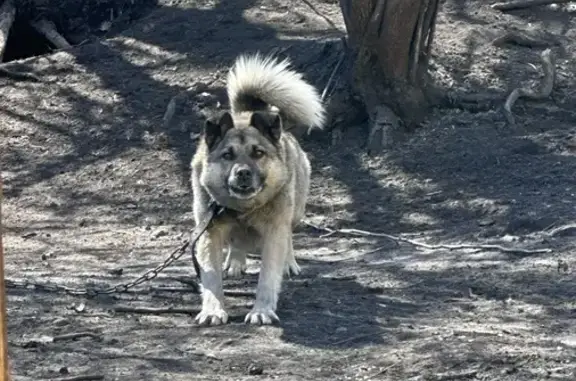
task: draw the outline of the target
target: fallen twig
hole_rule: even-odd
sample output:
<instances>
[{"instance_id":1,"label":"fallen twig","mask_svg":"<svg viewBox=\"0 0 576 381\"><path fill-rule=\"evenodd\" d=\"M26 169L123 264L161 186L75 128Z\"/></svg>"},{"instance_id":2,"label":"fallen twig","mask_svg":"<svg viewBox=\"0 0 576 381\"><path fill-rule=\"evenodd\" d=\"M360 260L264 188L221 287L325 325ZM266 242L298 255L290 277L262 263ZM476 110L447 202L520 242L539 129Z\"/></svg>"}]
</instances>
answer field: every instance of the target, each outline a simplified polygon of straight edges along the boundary
<instances>
[{"instance_id":1,"label":"fallen twig","mask_svg":"<svg viewBox=\"0 0 576 381\"><path fill-rule=\"evenodd\" d=\"M197 294L199 290L191 287L165 287L161 286L159 287L155 286L151 286L148 290L151 292L164 292L185 293L193 293Z\"/></svg>"},{"instance_id":2,"label":"fallen twig","mask_svg":"<svg viewBox=\"0 0 576 381\"><path fill-rule=\"evenodd\" d=\"M5 0L0 9L0 61L2 61L3 56L8 38L9 32L14 21L16 13L16 9L14 5L13 0Z\"/></svg>"},{"instance_id":3,"label":"fallen twig","mask_svg":"<svg viewBox=\"0 0 576 381\"><path fill-rule=\"evenodd\" d=\"M49 41L58 49L67 49L73 47L63 36L59 34L54 23L45 19L40 19L33 22L31 22L31 26L35 29L41 34Z\"/></svg>"},{"instance_id":4,"label":"fallen twig","mask_svg":"<svg viewBox=\"0 0 576 381\"><path fill-rule=\"evenodd\" d=\"M576 224L570 224L562 226L561 226L550 229L547 234L551 237L558 236L564 236L575 235L576 231Z\"/></svg>"},{"instance_id":5,"label":"fallen twig","mask_svg":"<svg viewBox=\"0 0 576 381\"><path fill-rule=\"evenodd\" d=\"M81 332L75 333L65 334L57 336L51 336L45 335L33 338L21 344L23 348L30 348L49 344L51 343L64 341L69 340L75 340L79 338L88 337L98 340L100 340L100 336L95 333L91 332Z\"/></svg>"},{"instance_id":6,"label":"fallen twig","mask_svg":"<svg viewBox=\"0 0 576 381\"><path fill-rule=\"evenodd\" d=\"M187 293L199 293L197 289L192 288L188 287L157 287L153 286L148 289L153 292L164 292ZM255 293L251 291L233 290L224 290L224 295L232 297L251 297L255 296Z\"/></svg>"},{"instance_id":7,"label":"fallen twig","mask_svg":"<svg viewBox=\"0 0 576 381\"><path fill-rule=\"evenodd\" d=\"M101 338L98 334L91 332L76 332L78 333L62 334L64 335L54 336L52 339L53 342L63 341L70 340L75 340L80 338L89 337L98 340Z\"/></svg>"},{"instance_id":8,"label":"fallen twig","mask_svg":"<svg viewBox=\"0 0 576 381\"><path fill-rule=\"evenodd\" d=\"M440 373L432 375L428 378L433 381L456 380L458 379L475 378L478 372L478 369L474 369L472 370L467 370L456 372L452 372Z\"/></svg>"},{"instance_id":9,"label":"fallen twig","mask_svg":"<svg viewBox=\"0 0 576 381\"><path fill-rule=\"evenodd\" d=\"M392 368L399 364L398 362L395 362L386 367L381 369L377 372L367 377L368 380L370 380L382 375L389 371Z\"/></svg>"},{"instance_id":10,"label":"fallen twig","mask_svg":"<svg viewBox=\"0 0 576 381\"><path fill-rule=\"evenodd\" d=\"M432 250L439 250L443 249L448 250L478 249L485 250L495 250L511 254L533 254L548 253L552 251L550 248L538 249L533 249L509 248L496 244L442 244L434 245L423 243L406 238L385 233L379 233L356 229L332 229L314 225L310 223L306 222L307 225L318 230L328 232L320 237L327 237L336 234L341 234L357 236L364 236L386 238L398 242L402 242L410 244L414 246Z\"/></svg>"},{"instance_id":11,"label":"fallen twig","mask_svg":"<svg viewBox=\"0 0 576 381\"><path fill-rule=\"evenodd\" d=\"M326 97L334 79L336 74L337 74L346 56L346 51L345 49L342 53L329 78L321 95L321 101L325 101ZM342 39L344 46L346 45L344 38Z\"/></svg>"},{"instance_id":12,"label":"fallen twig","mask_svg":"<svg viewBox=\"0 0 576 381\"><path fill-rule=\"evenodd\" d=\"M232 290L224 290L224 294L225 296L234 297L254 297L255 295L256 294L252 291Z\"/></svg>"},{"instance_id":13,"label":"fallen twig","mask_svg":"<svg viewBox=\"0 0 576 381\"><path fill-rule=\"evenodd\" d=\"M197 291L194 291L198 293L200 289L199 285L197 281L190 277L180 276L182 277L171 277L170 279L174 280L181 283L185 284L196 290Z\"/></svg>"},{"instance_id":14,"label":"fallen twig","mask_svg":"<svg viewBox=\"0 0 576 381\"><path fill-rule=\"evenodd\" d=\"M331 346L337 346L348 343L349 342L370 337L374 337L378 335L377 334L373 332L369 333L366 333L350 337L331 343Z\"/></svg>"},{"instance_id":15,"label":"fallen twig","mask_svg":"<svg viewBox=\"0 0 576 381\"><path fill-rule=\"evenodd\" d=\"M172 97L167 106L165 112L163 116L163 126L164 128L168 128L170 126L171 122L176 110L177 103L179 103L182 98L183 98L185 94L186 93L182 92Z\"/></svg>"},{"instance_id":16,"label":"fallen twig","mask_svg":"<svg viewBox=\"0 0 576 381\"><path fill-rule=\"evenodd\" d=\"M95 374L93 375L82 375L64 378L54 379L51 381L93 381L104 380L104 375Z\"/></svg>"},{"instance_id":17,"label":"fallen twig","mask_svg":"<svg viewBox=\"0 0 576 381\"><path fill-rule=\"evenodd\" d=\"M191 308L175 307L171 306L167 307L140 307L122 306L118 306L114 308L114 312L121 313L127 313L150 314L186 314L193 315L197 314L201 311L196 308Z\"/></svg>"},{"instance_id":18,"label":"fallen twig","mask_svg":"<svg viewBox=\"0 0 576 381\"><path fill-rule=\"evenodd\" d=\"M508 97L504 105L503 112L510 126L515 126L515 120L511 110L517 100L521 97L523 97L534 100L540 100L549 97L554 87L555 75L555 58L551 50L552 49L546 49L541 54L541 58L544 74L539 91L535 91L531 89L523 88L515 88Z\"/></svg>"},{"instance_id":19,"label":"fallen twig","mask_svg":"<svg viewBox=\"0 0 576 381\"><path fill-rule=\"evenodd\" d=\"M553 4L567 3L574 0L512 0L514 1L496 3L490 6L493 9L503 11L507 11L527 8L546 5Z\"/></svg>"},{"instance_id":20,"label":"fallen twig","mask_svg":"<svg viewBox=\"0 0 576 381\"><path fill-rule=\"evenodd\" d=\"M302 2L306 4L315 14L322 18L335 30L340 31L340 28L328 17L321 12L308 0L302 0Z\"/></svg>"}]
</instances>

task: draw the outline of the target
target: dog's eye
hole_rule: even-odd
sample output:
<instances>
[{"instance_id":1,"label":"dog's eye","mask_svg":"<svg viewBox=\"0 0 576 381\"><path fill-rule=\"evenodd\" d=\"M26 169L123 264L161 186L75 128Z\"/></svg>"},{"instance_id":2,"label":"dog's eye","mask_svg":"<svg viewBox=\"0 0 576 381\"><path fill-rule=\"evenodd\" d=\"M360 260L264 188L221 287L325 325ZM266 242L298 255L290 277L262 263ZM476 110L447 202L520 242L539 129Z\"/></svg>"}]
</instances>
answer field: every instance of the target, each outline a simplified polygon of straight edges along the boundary
<instances>
[{"instance_id":1,"label":"dog's eye","mask_svg":"<svg viewBox=\"0 0 576 381\"><path fill-rule=\"evenodd\" d=\"M262 158L265 154L265 152L263 150L259 149L254 149L252 156L257 159Z\"/></svg>"},{"instance_id":2,"label":"dog's eye","mask_svg":"<svg viewBox=\"0 0 576 381\"><path fill-rule=\"evenodd\" d=\"M234 156L232 152L231 151L227 151L222 154L222 158L225 160L233 160L234 158Z\"/></svg>"}]
</instances>

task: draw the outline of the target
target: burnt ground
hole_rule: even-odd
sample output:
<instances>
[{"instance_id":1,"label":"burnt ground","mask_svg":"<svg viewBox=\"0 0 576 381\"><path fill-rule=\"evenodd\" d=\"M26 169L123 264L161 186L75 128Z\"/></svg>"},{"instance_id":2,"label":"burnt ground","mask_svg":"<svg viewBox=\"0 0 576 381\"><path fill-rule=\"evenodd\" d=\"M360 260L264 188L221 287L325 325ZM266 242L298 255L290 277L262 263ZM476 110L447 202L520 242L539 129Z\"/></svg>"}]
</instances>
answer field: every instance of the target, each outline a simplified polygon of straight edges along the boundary
<instances>
[{"instance_id":1,"label":"burnt ground","mask_svg":"<svg viewBox=\"0 0 576 381\"><path fill-rule=\"evenodd\" d=\"M366 134L362 126L351 126L334 146L328 136L304 140L315 168L307 221L315 225L383 232L432 244L492 243L527 250L550 248L551 253L505 252L482 249L423 248L383 238L337 234L326 237L313 228L301 228L294 241L304 274L285 283L279 308L280 326L251 328L241 322L252 298L228 297L232 323L224 327L199 328L188 314L141 314L113 312L119 306L198 308L199 296L192 292L139 292L106 297L86 298L8 288L8 328L14 381L48 379L81 375L103 375L105 380L455 380L573 380L576 367L576 294L574 229L563 228L574 222L576 200L575 21L570 9L536 9L507 13L494 11L483 1L446 1L439 16L432 71L436 81L447 88L478 93L506 93L516 86L537 83L541 75L538 50L512 45L497 48L489 42L513 27L546 30L558 38L557 82L551 98L541 102L519 101L514 109L519 126L508 127L498 109L472 113L458 109L434 110L425 126L376 159L362 153ZM188 164L202 117L202 107L222 94L224 71L239 52L282 48L320 88L327 77L314 72L318 66L330 66L344 26L335 1L166 1L117 36L53 54L12 63L7 67L32 72L45 80L41 83L1 81L1 141L4 188L3 215L7 278L79 286L90 284L101 286L134 279L180 245L192 223ZM142 289L164 286L183 287L174 278L193 275L191 262L183 259ZM243 281L226 281L227 290L254 290L258 261L250 260L250 272ZM90 331L96 336L53 342L45 337ZM167 124L162 121L168 104L177 95L174 115Z\"/></svg>"}]
</instances>

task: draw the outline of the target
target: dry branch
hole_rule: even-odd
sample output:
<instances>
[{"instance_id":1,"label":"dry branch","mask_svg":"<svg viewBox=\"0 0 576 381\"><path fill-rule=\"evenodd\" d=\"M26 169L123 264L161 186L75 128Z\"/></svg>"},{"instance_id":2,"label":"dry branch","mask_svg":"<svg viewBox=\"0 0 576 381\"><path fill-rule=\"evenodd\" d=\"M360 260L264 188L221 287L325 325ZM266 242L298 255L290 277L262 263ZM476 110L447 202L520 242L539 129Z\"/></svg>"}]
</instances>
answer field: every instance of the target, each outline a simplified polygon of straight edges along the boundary
<instances>
[{"instance_id":1,"label":"dry branch","mask_svg":"<svg viewBox=\"0 0 576 381\"><path fill-rule=\"evenodd\" d=\"M315 225L309 223L305 223L309 226L318 230L328 232L320 237L327 237L336 234L342 234L356 236L375 237L386 238L396 242L403 242L418 247L430 250L461 250L465 249L488 250L494 250L510 254L520 254L525 255L546 253L550 253L552 250L548 248L530 250L532 249L510 248L495 244L443 244L433 245L420 242L406 238L385 233L379 233L356 229L332 229Z\"/></svg>"},{"instance_id":2,"label":"dry branch","mask_svg":"<svg viewBox=\"0 0 576 381\"><path fill-rule=\"evenodd\" d=\"M197 308L193 308L169 307L138 307L122 306L118 306L114 308L114 312L121 313L128 313L151 314L186 314L193 315L197 314L201 311Z\"/></svg>"},{"instance_id":3,"label":"dry branch","mask_svg":"<svg viewBox=\"0 0 576 381\"><path fill-rule=\"evenodd\" d=\"M101 338L98 334L91 332L76 332L78 333L62 334L64 335L54 336L52 339L53 342L63 341L70 340L75 340L81 338L87 337L92 338L98 340Z\"/></svg>"},{"instance_id":4,"label":"dry branch","mask_svg":"<svg viewBox=\"0 0 576 381\"><path fill-rule=\"evenodd\" d=\"M494 10L506 11L522 9L539 6L547 5L551 4L555 4L568 3L574 0L517 0L515 1L496 3L491 6Z\"/></svg>"},{"instance_id":5,"label":"dry branch","mask_svg":"<svg viewBox=\"0 0 576 381\"><path fill-rule=\"evenodd\" d=\"M555 75L555 58L551 50L552 49L546 49L541 54L541 58L544 74L539 91L535 91L531 89L521 88L514 89L508 97L504 105L504 114L510 126L515 126L515 120L511 110L517 100L522 97L534 100L540 100L549 97L554 87Z\"/></svg>"},{"instance_id":6,"label":"dry branch","mask_svg":"<svg viewBox=\"0 0 576 381\"><path fill-rule=\"evenodd\" d=\"M199 290L194 288L188 287L159 287L153 286L148 289L152 292L162 292L185 293L193 293L198 294ZM254 297L255 295L254 291L231 290L224 290L224 295L231 297Z\"/></svg>"},{"instance_id":7,"label":"dry branch","mask_svg":"<svg viewBox=\"0 0 576 381\"><path fill-rule=\"evenodd\" d=\"M0 61L2 61L3 56L8 38L9 33L15 17L16 13L16 9L14 5L13 0L5 0L0 9Z\"/></svg>"},{"instance_id":8,"label":"dry branch","mask_svg":"<svg viewBox=\"0 0 576 381\"><path fill-rule=\"evenodd\" d=\"M50 21L44 19L40 19L31 23L31 26L37 30L41 34L49 41L58 49L67 49L73 47L63 36L58 33L54 24Z\"/></svg>"},{"instance_id":9,"label":"dry branch","mask_svg":"<svg viewBox=\"0 0 576 381\"><path fill-rule=\"evenodd\" d=\"M95 381L104 380L104 376L95 374L93 375L82 375L56 379L53 381Z\"/></svg>"}]
</instances>

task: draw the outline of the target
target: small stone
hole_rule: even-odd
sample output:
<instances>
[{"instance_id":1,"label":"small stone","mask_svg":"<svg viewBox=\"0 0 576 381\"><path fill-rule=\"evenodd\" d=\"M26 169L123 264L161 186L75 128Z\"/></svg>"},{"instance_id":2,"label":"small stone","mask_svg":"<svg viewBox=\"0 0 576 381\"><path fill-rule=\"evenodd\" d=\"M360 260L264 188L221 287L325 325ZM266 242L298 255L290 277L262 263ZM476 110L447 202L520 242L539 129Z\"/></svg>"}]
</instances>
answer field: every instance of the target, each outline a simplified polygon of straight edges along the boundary
<instances>
[{"instance_id":1,"label":"small stone","mask_svg":"<svg viewBox=\"0 0 576 381\"><path fill-rule=\"evenodd\" d=\"M85 303L81 303L79 304L74 306L74 310L79 313L84 312L86 308L86 307Z\"/></svg>"},{"instance_id":2,"label":"small stone","mask_svg":"<svg viewBox=\"0 0 576 381\"><path fill-rule=\"evenodd\" d=\"M109 274L112 275L117 276L121 276L123 273L123 268L119 268L115 269L109 270Z\"/></svg>"},{"instance_id":3,"label":"small stone","mask_svg":"<svg viewBox=\"0 0 576 381\"><path fill-rule=\"evenodd\" d=\"M494 220L489 218L485 218L478 221L478 225L484 227L493 225L495 222Z\"/></svg>"},{"instance_id":4,"label":"small stone","mask_svg":"<svg viewBox=\"0 0 576 381\"><path fill-rule=\"evenodd\" d=\"M69 371L67 367L61 367L58 372L61 374L65 375L69 374Z\"/></svg>"},{"instance_id":5,"label":"small stone","mask_svg":"<svg viewBox=\"0 0 576 381\"><path fill-rule=\"evenodd\" d=\"M168 231L164 230L166 229L160 228L162 229L158 229L152 233L152 238L155 239L166 236L168 235Z\"/></svg>"},{"instance_id":6,"label":"small stone","mask_svg":"<svg viewBox=\"0 0 576 381\"><path fill-rule=\"evenodd\" d=\"M263 368L261 365L255 364L250 364L248 367L247 371L249 375L262 375L263 373Z\"/></svg>"}]
</instances>

